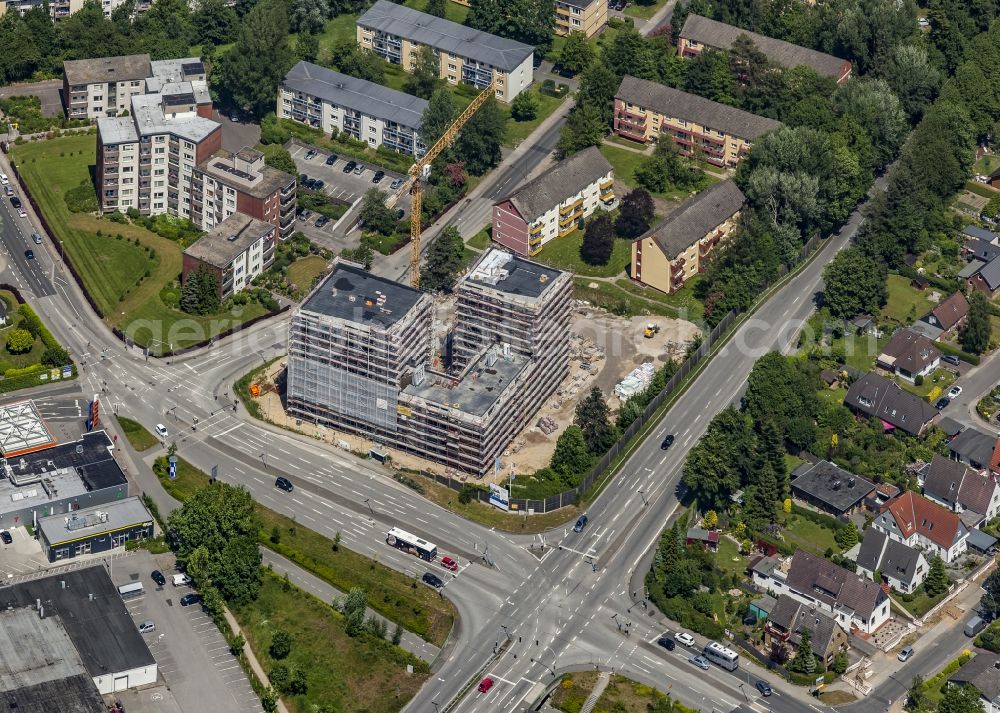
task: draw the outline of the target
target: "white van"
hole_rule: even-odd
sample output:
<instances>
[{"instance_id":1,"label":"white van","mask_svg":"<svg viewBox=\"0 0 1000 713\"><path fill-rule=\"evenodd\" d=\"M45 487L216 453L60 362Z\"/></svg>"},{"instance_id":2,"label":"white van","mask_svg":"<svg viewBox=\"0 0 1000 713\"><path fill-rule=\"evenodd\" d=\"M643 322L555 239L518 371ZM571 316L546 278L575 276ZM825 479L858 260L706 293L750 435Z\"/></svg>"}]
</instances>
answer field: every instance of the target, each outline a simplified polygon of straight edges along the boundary
<instances>
[{"instance_id":1,"label":"white van","mask_svg":"<svg viewBox=\"0 0 1000 713\"><path fill-rule=\"evenodd\" d=\"M192 581L188 575L184 574L174 574L172 578L172 582L174 587L185 586L189 586Z\"/></svg>"},{"instance_id":2,"label":"white van","mask_svg":"<svg viewBox=\"0 0 1000 713\"><path fill-rule=\"evenodd\" d=\"M123 600L127 600L141 596L145 593L141 582L134 582L129 584L123 585L118 587L118 592Z\"/></svg>"}]
</instances>

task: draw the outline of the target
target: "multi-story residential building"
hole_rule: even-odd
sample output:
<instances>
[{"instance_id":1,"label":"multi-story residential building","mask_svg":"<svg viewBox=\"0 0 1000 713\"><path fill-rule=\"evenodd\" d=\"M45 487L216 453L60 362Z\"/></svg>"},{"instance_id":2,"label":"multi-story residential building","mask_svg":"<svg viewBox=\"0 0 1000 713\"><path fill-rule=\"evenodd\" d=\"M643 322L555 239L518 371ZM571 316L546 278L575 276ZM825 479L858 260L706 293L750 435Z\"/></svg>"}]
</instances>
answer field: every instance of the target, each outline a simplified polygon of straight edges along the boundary
<instances>
[{"instance_id":1,"label":"multi-story residential building","mask_svg":"<svg viewBox=\"0 0 1000 713\"><path fill-rule=\"evenodd\" d=\"M747 154L753 141L766 133L782 127L780 122L756 115L654 82L625 75L615 96L614 131L622 137L647 144L665 135L671 139L682 154L690 156L700 153L708 163L722 167L733 167Z\"/></svg>"},{"instance_id":2,"label":"multi-story residential building","mask_svg":"<svg viewBox=\"0 0 1000 713\"><path fill-rule=\"evenodd\" d=\"M888 504L872 523L873 528L904 544L939 556L947 563L952 563L967 550L969 530L957 513L911 491L906 491Z\"/></svg>"},{"instance_id":3,"label":"multi-story residential building","mask_svg":"<svg viewBox=\"0 0 1000 713\"><path fill-rule=\"evenodd\" d=\"M131 97L145 93L145 80L151 76L150 58L148 54L66 61L64 67L63 97L67 118L96 120L101 117L114 117L131 108Z\"/></svg>"},{"instance_id":4,"label":"multi-story residential building","mask_svg":"<svg viewBox=\"0 0 1000 713\"><path fill-rule=\"evenodd\" d=\"M182 282L186 282L190 274L199 270L207 270L215 276L221 301L240 291L273 263L277 229L274 225L242 213L235 212L183 251L183 263Z\"/></svg>"},{"instance_id":5,"label":"multi-story residential building","mask_svg":"<svg viewBox=\"0 0 1000 713\"><path fill-rule=\"evenodd\" d=\"M67 17L83 8L84 0L51 0L48 4L48 11L51 18L57 20ZM45 3L41 0L0 0L0 17L9 12L17 12L22 16L34 7L44 7ZM111 13L123 0L101 0L105 16L110 17Z\"/></svg>"},{"instance_id":6,"label":"multi-story residential building","mask_svg":"<svg viewBox=\"0 0 1000 713\"><path fill-rule=\"evenodd\" d=\"M585 218L599 208L610 210L617 206L613 186L613 168L597 147L590 147L559 162L526 184L506 199L494 205L492 239L521 255L535 256L547 242L570 233L578 227Z\"/></svg>"},{"instance_id":7,"label":"multi-story residential building","mask_svg":"<svg viewBox=\"0 0 1000 713\"><path fill-rule=\"evenodd\" d=\"M429 45L440 58L440 76L451 84L464 83L483 90L496 80L496 99L510 103L520 92L531 86L533 75L533 47L477 30L385 0L376 0L375 4L357 20L357 43L361 48L374 52L390 63L401 65L405 71L412 72L416 65L419 48Z\"/></svg>"},{"instance_id":8,"label":"multi-story residential building","mask_svg":"<svg viewBox=\"0 0 1000 713\"><path fill-rule=\"evenodd\" d=\"M707 48L723 50L729 50L740 36L746 35L762 53L774 64L786 68L804 65L816 71L819 75L833 78L840 85L851 77L852 67L851 62L828 54L748 31L744 29L694 14L689 14L680 32L677 47L678 55L682 57L695 56Z\"/></svg>"},{"instance_id":9,"label":"multi-story residential building","mask_svg":"<svg viewBox=\"0 0 1000 713\"><path fill-rule=\"evenodd\" d=\"M512 439L556 388L568 369L571 275L492 249L458 285L454 332L431 351L433 305L429 295L369 273L349 263L337 262L331 275L315 289L293 316L290 324L287 393L289 413L468 473L480 476L493 467Z\"/></svg>"},{"instance_id":10,"label":"multi-story residential building","mask_svg":"<svg viewBox=\"0 0 1000 713\"><path fill-rule=\"evenodd\" d=\"M712 186L686 201L660 223L632 243L631 275L634 280L669 294L677 291L693 276L703 271L707 257L719 244L728 239L735 229L745 197L732 180L726 180Z\"/></svg>"},{"instance_id":11,"label":"multi-story residential building","mask_svg":"<svg viewBox=\"0 0 1000 713\"><path fill-rule=\"evenodd\" d=\"M575 32L582 32L589 38L594 36L601 31L608 21L608 3L604 0L555 0L555 34L565 36Z\"/></svg>"},{"instance_id":12,"label":"multi-story residential building","mask_svg":"<svg viewBox=\"0 0 1000 713\"><path fill-rule=\"evenodd\" d=\"M420 98L371 82L339 73L312 63L301 61L289 71L278 92L276 112L278 118L293 120L320 129L326 133L345 132L372 147L383 145L394 150L419 157L427 149L419 137L420 124L428 102Z\"/></svg>"},{"instance_id":13,"label":"multi-story residential building","mask_svg":"<svg viewBox=\"0 0 1000 713\"><path fill-rule=\"evenodd\" d=\"M237 212L273 224L282 240L290 236L294 229L296 202L296 177L268 166L262 153L247 146L234 154L224 150L218 151L205 161L197 165L193 171L192 180L190 219L204 230L210 231Z\"/></svg>"}]
</instances>

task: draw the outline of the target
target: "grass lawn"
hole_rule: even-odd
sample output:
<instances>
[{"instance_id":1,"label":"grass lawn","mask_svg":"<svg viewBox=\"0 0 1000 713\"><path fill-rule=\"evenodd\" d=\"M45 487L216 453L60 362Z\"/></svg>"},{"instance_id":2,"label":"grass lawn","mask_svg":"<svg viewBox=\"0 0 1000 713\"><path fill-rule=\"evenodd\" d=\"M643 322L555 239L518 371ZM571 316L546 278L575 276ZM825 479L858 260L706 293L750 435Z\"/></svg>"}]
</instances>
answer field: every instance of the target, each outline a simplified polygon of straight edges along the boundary
<instances>
[{"instance_id":1,"label":"grass lawn","mask_svg":"<svg viewBox=\"0 0 1000 713\"><path fill-rule=\"evenodd\" d=\"M1000 167L1000 156L992 155L985 155L977 161L974 166L975 173L988 176Z\"/></svg>"},{"instance_id":2,"label":"grass lawn","mask_svg":"<svg viewBox=\"0 0 1000 713\"><path fill-rule=\"evenodd\" d=\"M463 24L470 10L470 8L449 0L445 5L445 19L461 24ZM428 0L406 0L402 4L413 9L423 12L426 10Z\"/></svg>"},{"instance_id":3,"label":"grass lawn","mask_svg":"<svg viewBox=\"0 0 1000 713\"><path fill-rule=\"evenodd\" d=\"M526 138L567 99L568 95L560 97L554 97L541 93L539 84L535 84L528 91L535 96L538 101L538 112L534 119L526 121L517 121L512 118L508 120L507 129L504 145L514 147ZM505 113L509 113L509 108L504 107Z\"/></svg>"},{"instance_id":4,"label":"grass lawn","mask_svg":"<svg viewBox=\"0 0 1000 713\"><path fill-rule=\"evenodd\" d=\"M611 257L606 265L589 265L580 258L580 251L583 240L584 230L578 229L563 237L555 239L545 244L541 252L533 260L581 275L596 277L608 277L617 275L623 272L631 261L631 241L616 239Z\"/></svg>"},{"instance_id":5,"label":"grass lawn","mask_svg":"<svg viewBox=\"0 0 1000 713\"><path fill-rule=\"evenodd\" d=\"M948 369L942 368L938 368L934 372L924 379L923 384L919 386L910 383L902 379L897 379L897 383L904 389L924 399L935 401L942 393L948 389L955 380L956 376L954 372ZM935 391L934 396L929 397Z\"/></svg>"},{"instance_id":6,"label":"grass lawn","mask_svg":"<svg viewBox=\"0 0 1000 713\"><path fill-rule=\"evenodd\" d=\"M625 278L616 280L615 286L629 293L663 305L669 309L673 309L678 316L688 320L698 322L703 318L703 303L694 296L694 289L698 282L702 279L700 275L696 275L685 283L682 289L672 294L665 294L651 287L643 287Z\"/></svg>"},{"instance_id":7,"label":"grass lawn","mask_svg":"<svg viewBox=\"0 0 1000 713\"><path fill-rule=\"evenodd\" d=\"M614 168L615 177L621 180L629 187L634 189L637 185L634 175L635 171L649 156L605 143L598 147ZM652 195L667 200L679 201L689 197L699 191L680 190L673 187L663 192L652 193ZM722 180L713 174L703 172L706 178L705 188Z\"/></svg>"},{"instance_id":8,"label":"grass lawn","mask_svg":"<svg viewBox=\"0 0 1000 713\"><path fill-rule=\"evenodd\" d=\"M714 558L715 567L721 571L731 574L741 575L746 571L747 561L739 552L738 546L731 540L724 536L720 536L719 548Z\"/></svg>"},{"instance_id":9,"label":"grass lawn","mask_svg":"<svg viewBox=\"0 0 1000 713\"><path fill-rule=\"evenodd\" d=\"M784 520L782 534L785 541L795 546L821 556L830 548L839 553L841 549L836 543L833 530L823 526L813 521L795 514L782 514Z\"/></svg>"},{"instance_id":10,"label":"grass lawn","mask_svg":"<svg viewBox=\"0 0 1000 713\"><path fill-rule=\"evenodd\" d=\"M491 240L491 234L492 226L487 226L466 241L468 246L480 250L485 250L490 246Z\"/></svg>"},{"instance_id":11,"label":"grass lawn","mask_svg":"<svg viewBox=\"0 0 1000 713\"><path fill-rule=\"evenodd\" d=\"M650 19L666 2L666 0L653 0L653 3L646 0L642 3L632 2L624 11L627 16L643 19Z\"/></svg>"},{"instance_id":12,"label":"grass lawn","mask_svg":"<svg viewBox=\"0 0 1000 713\"><path fill-rule=\"evenodd\" d=\"M370 608L438 646L442 646L452 627L456 614L452 605L429 588L418 584L414 587L411 579L381 564L339 545L335 552L333 540L257 503L256 508L262 522L259 543L289 558L345 593L356 586L366 590ZM177 477L172 480L158 474L160 482L168 493L181 502L208 485L208 476L183 459L178 457ZM272 537L274 527L278 529L278 543L274 543Z\"/></svg>"},{"instance_id":13,"label":"grass lawn","mask_svg":"<svg viewBox=\"0 0 1000 713\"><path fill-rule=\"evenodd\" d=\"M29 351L18 354L13 354L6 349L8 335L20 326L23 320L23 316L19 310L19 304L13 293L5 290L0 290L0 298L6 303L8 320L5 325L0 326L0 375L12 369L21 369L40 363L45 347L40 338L36 337Z\"/></svg>"},{"instance_id":14,"label":"grass lawn","mask_svg":"<svg viewBox=\"0 0 1000 713\"><path fill-rule=\"evenodd\" d=\"M667 304L637 296L619 286L623 280L612 283L605 281L597 281L584 277L574 277L574 294L575 298L587 301L612 313L624 316L640 316L654 314L672 318L690 319L687 313Z\"/></svg>"},{"instance_id":15,"label":"grass lawn","mask_svg":"<svg viewBox=\"0 0 1000 713\"><path fill-rule=\"evenodd\" d=\"M344 42L356 42L356 21L359 16L358 14L344 14L333 18L327 22L323 32L318 36L320 56L328 60L333 47Z\"/></svg>"},{"instance_id":16,"label":"grass lawn","mask_svg":"<svg viewBox=\"0 0 1000 713\"><path fill-rule=\"evenodd\" d=\"M327 261L319 255L309 255L295 260L287 269L287 278L289 283L297 286L301 291L307 291L312 285L315 279L327 269Z\"/></svg>"},{"instance_id":17,"label":"grass lawn","mask_svg":"<svg viewBox=\"0 0 1000 713\"><path fill-rule=\"evenodd\" d=\"M554 708L569 713L579 713L585 701L596 684L598 677L598 672L578 672L564 675L561 680L561 684L555 689L549 703Z\"/></svg>"},{"instance_id":18,"label":"grass lawn","mask_svg":"<svg viewBox=\"0 0 1000 713\"><path fill-rule=\"evenodd\" d=\"M305 694L283 697L292 713L309 713L321 705L343 712L393 713L399 710L413 697L429 676L428 665L389 642L366 635L351 637L346 634L344 617L327 604L293 586L285 586L278 576L269 573L265 575L260 593L254 602L231 609L252 649L266 671L270 672L277 665L268 652L275 631L282 630L290 634L292 640L291 653L281 662L290 669L304 672L308 680ZM406 671L407 664L413 665L415 673L409 676Z\"/></svg>"},{"instance_id":19,"label":"grass lawn","mask_svg":"<svg viewBox=\"0 0 1000 713\"><path fill-rule=\"evenodd\" d=\"M154 446L159 442L157 438L147 430L138 422L128 418L118 416L118 422L125 436L136 451L143 451Z\"/></svg>"},{"instance_id":20,"label":"grass lawn","mask_svg":"<svg viewBox=\"0 0 1000 713\"><path fill-rule=\"evenodd\" d=\"M916 617L921 617L948 595L947 591L935 597L928 596L924 589L923 585L920 585L914 593L913 601L907 601L898 595L894 595L899 599L903 607Z\"/></svg>"},{"instance_id":21,"label":"grass lawn","mask_svg":"<svg viewBox=\"0 0 1000 713\"><path fill-rule=\"evenodd\" d=\"M624 677L620 675L613 675L607 687L598 700L594 711L614 711L614 713L646 713L654 707L658 702L668 698L668 696L651 687ZM673 711L680 713L682 709L674 705Z\"/></svg>"},{"instance_id":22,"label":"grass lawn","mask_svg":"<svg viewBox=\"0 0 1000 713\"><path fill-rule=\"evenodd\" d=\"M911 285L909 278L891 273L888 277L888 296L887 303L882 312L882 316L901 325L911 323L929 311L934 305L926 296L925 291L919 290Z\"/></svg>"},{"instance_id":23,"label":"grass lawn","mask_svg":"<svg viewBox=\"0 0 1000 713\"><path fill-rule=\"evenodd\" d=\"M1000 195L1000 192L990 186L972 180L968 180L965 185L965 189L972 193L987 199L991 199Z\"/></svg>"}]
</instances>

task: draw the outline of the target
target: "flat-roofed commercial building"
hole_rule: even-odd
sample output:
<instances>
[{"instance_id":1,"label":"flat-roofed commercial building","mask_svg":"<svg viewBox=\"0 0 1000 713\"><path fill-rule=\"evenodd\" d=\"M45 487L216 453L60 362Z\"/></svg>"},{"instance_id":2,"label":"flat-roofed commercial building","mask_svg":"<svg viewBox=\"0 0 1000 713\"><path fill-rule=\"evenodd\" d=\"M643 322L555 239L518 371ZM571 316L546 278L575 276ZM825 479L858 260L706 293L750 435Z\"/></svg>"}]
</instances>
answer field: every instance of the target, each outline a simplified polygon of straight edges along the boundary
<instances>
[{"instance_id":1,"label":"flat-roofed commercial building","mask_svg":"<svg viewBox=\"0 0 1000 713\"><path fill-rule=\"evenodd\" d=\"M644 143L648 143L667 135L684 155L701 153L709 163L722 167L734 167L748 152L753 142L763 134L782 127L780 122L656 83L625 75L615 96L614 130L620 136Z\"/></svg>"},{"instance_id":2,"label":"flat-roofed commercial building","mask_svg":"<svg viewBox=\"0 0 1000 713\"><path fill-rule=\"evenodd\" d=\"M325 133L344 132L372 147L385 146L399 152L420 157L427 149L419 137L420 124L428 102L420 98L371 82L346 75L309 62L301 61L290 70L279 89L276 111L278 118L288 119L320 129Z\"/></svg>"},{"instance_id":3,"label":"flat-roofed commercial building","mask_svg":"<svg viewBox=\"0 0 1000 713\"><path fill-rule=\"evenodd\" d=\"M631 275L634 280L669 294L677 291L693 276L704 270L706 258L718 245L726 240L735 229L745 197L732 180L726 180L712 186L684 202L664 220L632 243Z\"/></svg>"},{"instance_id":4,"label":"flat-roofed commercial building","mask_svg":"<svg viewBox=\"0 0 1000 713\"><path fill-rule=\"evenodd\" d=\"M748 31L744 29L691 13L680 31L677 48L679 57L687 57L697 55L706 48L729 50L740 35L746 35L754 44L772 63L785 68L792 68L800 65L809 67L822 76L833 78L840 85L851 77L852 66L850 61L774 38Z\"/></svg>"},{"instance_id":5,"label":"flat-roofed commercial building","mask_svg":"<svg viewBox=\"0 0 1000 713\"><path fill-rule=\"evenodd\" d=\"M224 300L233 294L242 290L273 263L277 230L273 225L241 213L234 213L183 251L182 283L186 282L191 273L201 270L207 270L215 276L220 300Z\"/></svg>"},{"instance_id":6,"label":"flat-roofed commercial building","mask_svg":"<svg viewBox=\"0 0 1000 713\"><path fill-rule=\"evenodd\" d=\"M440 77L452 84L465 83L484 90L496 79L496 98L508 103L531 85L533 77L533 47L468 27L384 0L378 0L357 22L357 43L361 48L372 51L390 63L401 65L406 72L414 72L420 47L430 46L440 58Z\"/></svg>"},{"instance_id":7,"label":"flat-roofed commercial building","mask_svg":"<svg viewBox=\"0 0 1000 713\"><path fill-rule=\"evenodd\" d=\"M88 554L104 552L119 548L124 548L127 542L145 539L154 536L153 518L138 497L130 497L91 509L75 511L64 515L57 515L39 519L37 529L42 548L50 562Z\"/></svg>"},{"instance_id":8,"label":"flat-roofed commercial building","mask_svg":"<svg viewBox=\"0 0 1000 713\"><path fill-rule=\"evenodd\" d=\"M599 208L609 210L617 206L613 186L613 168L597 147L590 147L557 163L519 189L508 198L494 205L492 240L522 255L532 256L537 254L547 242L566 235L576 229L582 220Z\"/></svg>"}]
</instances>

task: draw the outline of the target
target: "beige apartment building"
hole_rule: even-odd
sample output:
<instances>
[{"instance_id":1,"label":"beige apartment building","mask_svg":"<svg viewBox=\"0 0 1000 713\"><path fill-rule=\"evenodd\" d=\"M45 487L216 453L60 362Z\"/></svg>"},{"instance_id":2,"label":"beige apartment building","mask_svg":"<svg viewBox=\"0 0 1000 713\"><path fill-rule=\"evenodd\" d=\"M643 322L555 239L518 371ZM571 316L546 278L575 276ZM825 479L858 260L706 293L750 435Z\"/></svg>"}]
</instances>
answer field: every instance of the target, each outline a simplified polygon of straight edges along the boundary
<instances>
[{"instance_id":1,"label":"beige apartment building","mask_svg":"<svg viewBox=\"0 0 1000 713\"><path fill-rule=\"evenodd\" d=\"M496 80L496 99L508 103L533 82L533 47L477 30L384 0L377 0L373 6L357 20L356 38L359 46L410 72L415 68L420 48L429 45L440 58L440 77L452 84L464 83L483 90Z\"/></svg>"},{"instance_id":2,"label":"beige apartment building","mask_svg":"<svg viewBox=\"0 0 1000 713\"><path fill-rule=\"evenodd\" d=\"M734 231L745 197L731 179L716 184L686 201L663 221L632 243L631 275L634 280L669 294L681 289L686 281L703 270L707 256Z\"/></svg>"},{"instance_id":3,"label":"beige apartment building","mask_svg":"<svg viewBox=\"0 0 1000 713\"><path fill-rule=\"evenodd\" d=\"M555 33L560 36L565 36L575 32L583 32L587 38L595 36L608 22L608 5L607 0L555 0Z\"/></svg>"},{"instance_id":4,"label":"beige apartment building","mask_svg":"<svg viewBox=\"0 0 1000 713\"><path fill-rule=\"evenodd\" d=\"M753 141L765 133L782 127L780 122L656 83L625 75L615 97L614 130L618 135L643 143L648 143L667 135L683 154L690 156L700 153L708 163L721 167L733 167L747 154Z\"/></svg>"}]
</instances>

